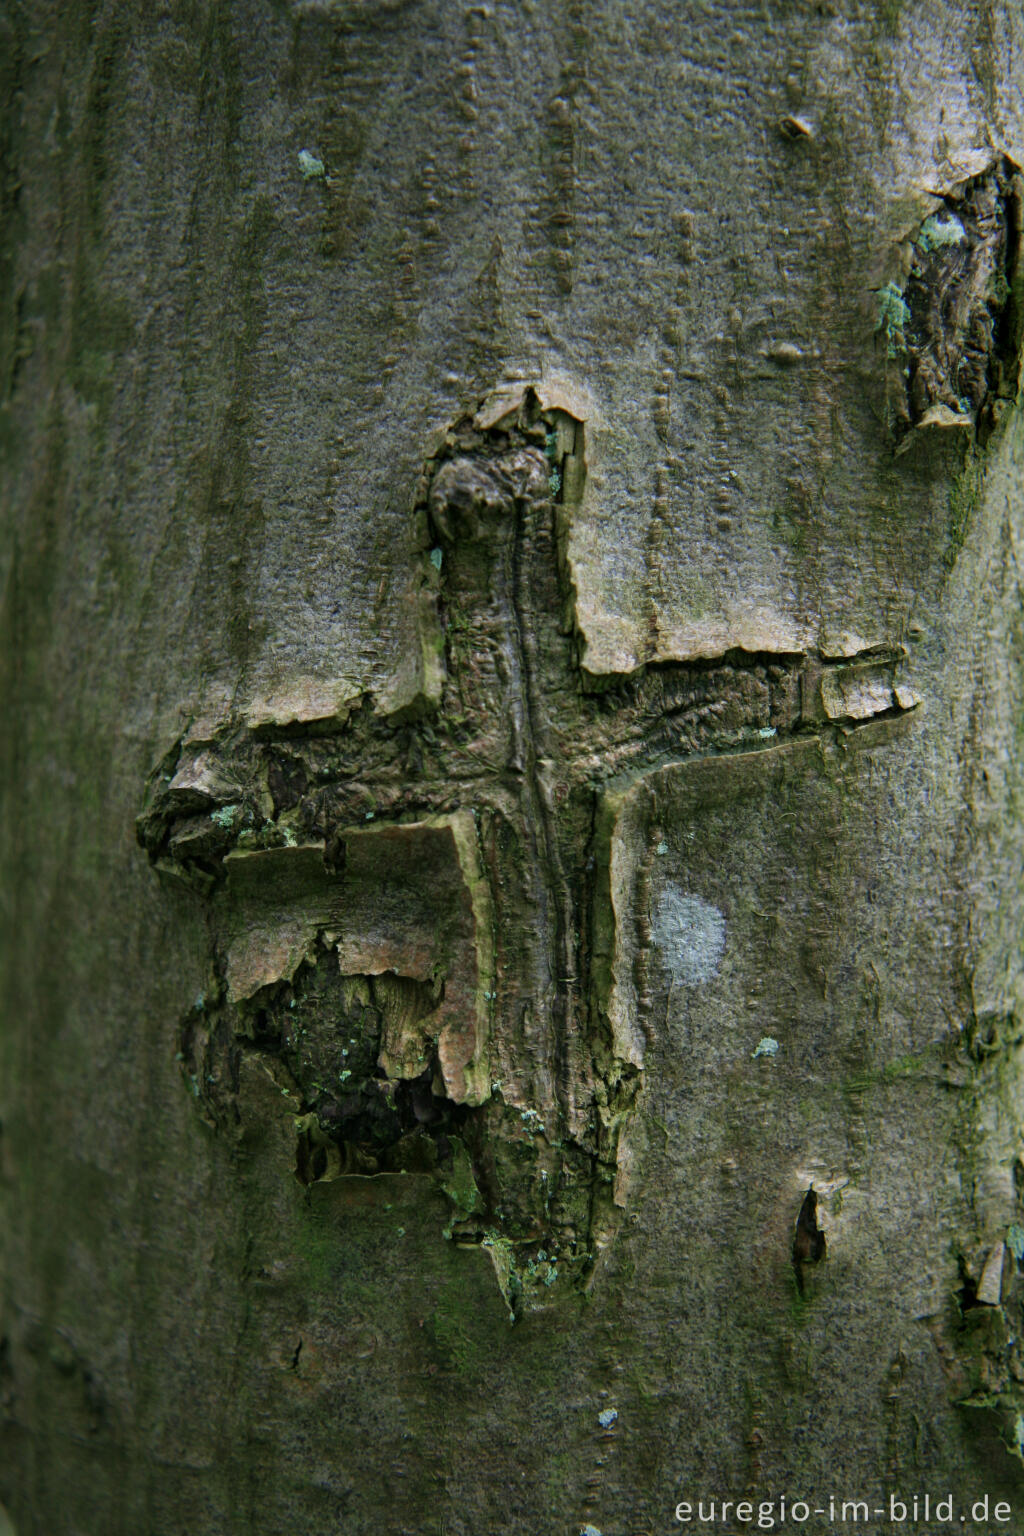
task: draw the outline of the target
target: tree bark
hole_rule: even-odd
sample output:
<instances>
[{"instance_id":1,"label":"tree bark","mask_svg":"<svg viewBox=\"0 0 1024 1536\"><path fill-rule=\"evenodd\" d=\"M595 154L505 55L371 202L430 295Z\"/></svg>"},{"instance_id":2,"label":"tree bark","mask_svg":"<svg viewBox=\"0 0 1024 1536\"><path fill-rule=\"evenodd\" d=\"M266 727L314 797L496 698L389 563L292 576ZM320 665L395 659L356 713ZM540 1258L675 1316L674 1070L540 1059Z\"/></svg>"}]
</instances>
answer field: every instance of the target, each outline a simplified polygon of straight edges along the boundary
<instances>
[{"instance_id":1,"label":"tree bark","mask_svg":"<svg viewBox=\"0 0 1024 1536\"><path fill-rule=\"evenodd\" d=\"M3 772L0 1081L0 1529L44 1533L646 1533L699 1523L713 1500L722 1532L783 1523L875 1533L915 1520L972 1533L1024 1521L1024 713L1024 424L1019 410L1024 23L1013 5L840 0L786 5L390 0L79 0L44 8L9 0L0 17L4 96L0 252Z\"/></svg>"}]
</instances>

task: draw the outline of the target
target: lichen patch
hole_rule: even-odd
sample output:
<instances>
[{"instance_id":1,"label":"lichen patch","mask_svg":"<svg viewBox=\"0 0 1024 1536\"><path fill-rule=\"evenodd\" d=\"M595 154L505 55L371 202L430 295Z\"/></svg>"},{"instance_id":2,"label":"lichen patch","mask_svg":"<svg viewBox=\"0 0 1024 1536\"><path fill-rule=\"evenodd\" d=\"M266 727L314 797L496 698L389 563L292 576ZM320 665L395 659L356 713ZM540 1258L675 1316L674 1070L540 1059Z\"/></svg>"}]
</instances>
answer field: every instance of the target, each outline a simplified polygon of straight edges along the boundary
<instances>
[{"instance_id":1,"label":"lichen patch","mask_svg":"<svg viewBox=\"0 0 1024 1536\"><path fill-rule=\"evenodd\" d=\"M652 939L661 951L665 963L678 983L685 986L699 986L713 979L718 971L726 943L726 921L724 915L708 901L669 883L658 897L652 925Z\"/></svg>"}]
</instances>

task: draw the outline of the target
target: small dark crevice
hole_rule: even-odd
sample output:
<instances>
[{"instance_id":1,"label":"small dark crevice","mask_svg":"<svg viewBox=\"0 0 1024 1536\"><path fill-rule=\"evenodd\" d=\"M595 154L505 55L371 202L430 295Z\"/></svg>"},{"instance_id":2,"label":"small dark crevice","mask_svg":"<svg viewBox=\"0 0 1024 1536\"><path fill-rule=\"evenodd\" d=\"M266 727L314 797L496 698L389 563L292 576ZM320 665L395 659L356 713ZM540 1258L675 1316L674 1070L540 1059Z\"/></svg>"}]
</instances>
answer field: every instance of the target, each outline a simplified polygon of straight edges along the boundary
<instances>
[{"instance_id":1,"label":"small dark crevice","mask_svg":"<svg viewBox=\"0 0 1024 1536\"><path fill-rule=\"evenodd\" d=\"M1024 1207L1024 1160L1019 1156L1014 1159L1012 1170L1014 1189L1019 1203Z\"/></svg>"},{"instance_id":2,"label":"small dark crevice","mask_svg":"<svg viewBox=\"0 0 1024 1536\"><path fill-rule=\"evenodd\" d=\"M438 1091L443 1080L435 1047L428 1051L426 1068L413 1078L389 1078L379 1062L388 1018L396 1011L407 1029L421 1024L429 1035L431 1017L444 997L444 981L421 981L389 973L379 976L352 976L339 973L336 952L323 944L315 960L302 963L291 982L268 987L240 1011L240 1022L253 1045L279 1058L302 1094L302 1107L297 1128L296 1175L304 1185L343 1173L366 1174L402 1166L404 1159L433 1165L443 1157L448 1134L459 1129L469 1111Z\"/></svg>"},{"instance_id":3,"label":"small dark crevice","mask_svg":"<svg viewBox=\"0 0 1024 1536\"><path fill-rule=\"evenodd\" d=\"M337 1172L386 1172L408 1160L440 1163L450 1152L449 1133L460 1129L471 1110L433 1092L436 1068L431 1066L418 1078L390 1080L379 1069L353 1085L352 1093L318 1093L305 1110L304 1118L315 1115L317 1130L304 1129L300 1134L296 1174L304 1184L325 1177L329 1164L326 1142L334 1144L341 1157ZM419 1160L409 1139L433 1143L433 1158L425 1145L421 1147Z\"/></svg>"},{"instance_id":4,"label":"small dark crevice","mask_svg":"<svg viewBox=\"0 0 1024 1536\"><path fill-rule=\"evenodd\" d=\"M805 1194L797 1220L792 1250L793 1263L798 1289L802 1297L805 1293L805 1267L817 1265L825 1257L827 1245L825 1235L818 1226L817 1217L818 1196L811 1185Z\"/></svg>"},{"instance_id":5,"label":"small dark crevice","mask_svg":"<svg viewBox=\"0 0 1024 1536\"><path fill-rule=\"evenodd\" d=\"M968 1272L964 1258L961 1254L958 1258L958 1267L961 1284L956 1294L961 1315L980 1305L977 1298L978 1281Z\"/></svg>"},{"instance_id":6,"label":"small dark crevice","mask_svg":"<svg viewBox=\"0 0 1024 1536\"><path fill-rule=\"evenodd\" d=\"M283 812L293 809L300 803L308 788L308 779L300 761L276 755L268 755L266 762L266 778L273 805L275 819Z\"/></svg>"},{"instance_id":7,"label":"small dark crevice","mask_svg":"<svg viewBox=\"0 0 1024 1536\"><path fill-rule=\"evenodd\" d=\"M300 1358L303 1346L303 1341L300 1336L293 1352L290 1369L294 1372L298 1372Z\"/></svg>"}]
</instances>

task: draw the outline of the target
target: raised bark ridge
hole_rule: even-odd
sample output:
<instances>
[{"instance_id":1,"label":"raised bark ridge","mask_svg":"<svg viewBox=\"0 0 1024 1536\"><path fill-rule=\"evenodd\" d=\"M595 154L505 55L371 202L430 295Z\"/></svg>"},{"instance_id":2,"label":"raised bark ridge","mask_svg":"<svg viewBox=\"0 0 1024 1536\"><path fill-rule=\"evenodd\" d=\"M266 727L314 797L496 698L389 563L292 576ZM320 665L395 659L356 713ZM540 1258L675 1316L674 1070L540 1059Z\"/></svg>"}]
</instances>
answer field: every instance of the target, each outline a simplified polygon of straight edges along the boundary
<instances>
[{"instance_id":1,"label":"raised bark ridge","mask_svg":"<svg viewBox=\"0 0 1024 1536\"><path fill-rule=\"evenodd\" d=\"M178 1049L189 1088L218 1125L244 1124L246 1075L270 1070L296 1123L296 1174L303 1182L396 1169L433 1171L452 1199L451 1236L489 1248L511 1309L585 1280L620 1219L635 1158L631 1138L646 1041L636 1015L632 931L637 917L656 942L685 949L694 981L719 962L714 916L684 892L653 915L634 911L645 877L619 841L619 814L637 780L688 758L769 752L790 738L852 729L912 709L918 701L895 681L900 654L882 650L851 658L733 653L714 662L659 665L626 677L591 678L581 669L564 535L584 473L583 424L527 395L501 416L461 421L425 469L417 514L422 535L420 697L404 717L380 717L368 699L347 718L308 728L227 729L214 740L178 742L154 777L138 836L158 866L188 878L210 900L213 940L210 988L183 1020Z\"/></svg>"}]
</instances>

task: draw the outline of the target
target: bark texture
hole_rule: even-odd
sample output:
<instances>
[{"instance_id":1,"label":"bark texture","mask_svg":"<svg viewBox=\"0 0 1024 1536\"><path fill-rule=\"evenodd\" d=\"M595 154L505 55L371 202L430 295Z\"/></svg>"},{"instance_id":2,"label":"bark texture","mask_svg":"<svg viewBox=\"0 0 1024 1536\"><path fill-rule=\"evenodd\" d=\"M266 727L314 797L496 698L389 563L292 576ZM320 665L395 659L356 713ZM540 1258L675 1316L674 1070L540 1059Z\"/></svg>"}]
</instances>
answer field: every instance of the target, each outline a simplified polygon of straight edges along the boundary
<instances>
[{"instance_id":1,"label":"bark texture","mask_svg":"<svg viewBox=\"0 0 1024 1536\"><path fill-rule=\"evenodd\" d=\"M984 1494L1024 1514L1024 710L1024 424L1019 407L1024 29L1015 6L984 3L786 5L388 0L17 4L2 9L0 673L4 695L0 1075L0 1496L19 1534L163 1533L660 1533L681 1500L865 1499L951 1493L957 1515Z\"/></svg>"}]
</instances>

